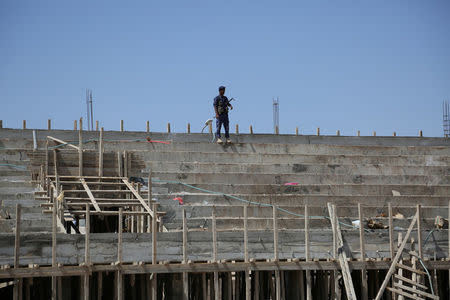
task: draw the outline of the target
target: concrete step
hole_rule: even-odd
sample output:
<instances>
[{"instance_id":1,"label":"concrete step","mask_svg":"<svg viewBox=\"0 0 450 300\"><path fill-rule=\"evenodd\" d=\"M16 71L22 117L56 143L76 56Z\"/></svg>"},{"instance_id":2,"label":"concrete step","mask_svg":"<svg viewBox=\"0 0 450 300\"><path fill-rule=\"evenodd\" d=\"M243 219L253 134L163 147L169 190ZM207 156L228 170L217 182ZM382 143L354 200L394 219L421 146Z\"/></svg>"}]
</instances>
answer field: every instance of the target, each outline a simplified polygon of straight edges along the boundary
<instances>
[{"instance_id":1,"label":"concrete step","mask_svg":"<svg viewBox=\"0 0 450 300\"><path fill-rule=\"evenodd\" d=\"M427 155L450 155L450 151L448 147L442 146L435 147L429 146L417 146L413 147L407 146L372 146L319 144L301 144L271 143L236 143L223 145L219 145L215 143L195 142L174 142L169 145L165 144L142 142L115 142L105 141L104 146L106 151L154 151L163 152L178 151L201 152L228 153L254 153L277 154L307 154L330 155ZM97 143L88 145L91 150L97 150Z\"/></svg>"},{"instance_id":2,"label":"concrete step","mask_svg":"<svg viewBox=\"0 0 450 300\"><path fill-rule=\"evenodd\" d=\"M255 206L259 203L266 204L274 204L280 206L303 206L305 205L326 207L328 202L341 206L346 206L350 205L355 206L359 203L368 206L372 206L380 208L387 207L387 203L391 202L393 206L413 206L420 204L430 206L447 206L449 201L447 196L433 196L419 195L397 196L391 196L373 195L369 196L351 195L321 195L281 194L234 194L233 196L237 197L246 201L241 201L222 195L214 195L203 193L185 193L181 192L176 194L153 194L153 198L165 205L172 206L179 206L178 201L172 200L177 197L181 197L185 205L200 206L221 206L226 205L235 206L246 205L250 200Z\"/></svg>"},{"instance_id":3,"label":"concrete step","mask_svg":"<svg viewBox=\"0 0 450 300\"><path fill-rule=\"evenodd\" d=\"M184 162L189 162L238 163L250 163L295 164L316 164L347 165L352 164L356 165L361 164L369 164L382 166L386 165L393 166L415 166L419 165L434 166L440 166L447 167L450 163L450 156L423 155L411 156L386 156L342 155L338 156L334 155L312 155L290 154L253 154L190 152L139 152L133 154L139 159L143 161Z\"/></svg>"},{"instance_id":4,"label":"concrete step","mask_svg":"<svg viewBox=\"0 0 450 300\"><path fill-rule=\"evenodd\" d=\"M296 144L323 144L346 145L396 146L448 146L450 142L448 139L432 137L410 137L356 136L335 136L295 135L281 134L277 135L271 134L241 134L236 135L231 133L232 140L237 143L241 142L246 143L273 143ZM207 143L211 141L211 135L207 133L193 133L189 134L183 133L168 133L136 131L128 131L124 132L116 131L104 131L104 140L127 140L144 139L148 136L155 140L170 140L174 142L203 142ZM78 131L70 130L35 130L40 148L48 135L56 137L65 141L78 141ZM9 139L21 139L25 141L32 141L33 133L33 129L7 129L5 128L0 130L0 139L7 143ZM83 138L87 140L92 139L98 139L99 133L94 131L84 131ZM185 128L181 129L184 133Z\"/></svg>"},{"instance_id":5,"label":"concrete step","mask_svg":"<svg viewBox=\"0 0 450 300\"><path fill-rule=\"evenodd\" d=\"M177 172L173 173L165 172L155 172L153 174L163 180L175 180L190 184L206 184L210 183L217 184L223 183L230 184L282 184L294 182L304 184L331 184L335 185L340 184L401 184L410 185L417 184L440 185L450 185L450 176L421 176L399 175L360 175L356 173L352 175L294 174L285 174L281 175L267 174L237 173L205 173Z\"/></svg>"},{"instance_id":6,"label":"concrete step","mask_svg":"<svg viewBox=\"0 0 450 300\"><path fill-rule=\"evenodd\" d=\"M247 184L195 184L194 187L211 191L218 193L233 194L281 194L286 193L290 194L294 193L307 195L311 194L322 195L358 195L362 196L369 195L392 195L392 190L398 191L403 195L425 195L446 196L450 195L450 185L438 185L434 186L422 185L400 185L382 184L384 185L354 184L338 185L322 184L300 185L294 186L258 184L253 185ZM172 193L176 194L182 192L200 192L190 187L176 183L166 183L159 186L165 187Z\"/></svg>"},{"instance_id":7,"label":"concrete step","mask_svg":"<svg viewBox=\"0 0 450 300\"><path fill-rule=\"evenodd\" d=\"M253 163L255 164L241 163L211 163L189 162L171 162L151 161L151 168L153 172L181 172L200 173L213 172L220 173L224 172L229 173L275 174L298 173L308 173L338 175L351 175L356 173L362 175L450 175L450 166L428 166L424 165L410 166L397 166L365 164L336 165L324 164L298 164L294 163L278 164L273 164L269 163L265 164ZM143 170L146 174L149 170Z\"/></svg>"}]
</instances>

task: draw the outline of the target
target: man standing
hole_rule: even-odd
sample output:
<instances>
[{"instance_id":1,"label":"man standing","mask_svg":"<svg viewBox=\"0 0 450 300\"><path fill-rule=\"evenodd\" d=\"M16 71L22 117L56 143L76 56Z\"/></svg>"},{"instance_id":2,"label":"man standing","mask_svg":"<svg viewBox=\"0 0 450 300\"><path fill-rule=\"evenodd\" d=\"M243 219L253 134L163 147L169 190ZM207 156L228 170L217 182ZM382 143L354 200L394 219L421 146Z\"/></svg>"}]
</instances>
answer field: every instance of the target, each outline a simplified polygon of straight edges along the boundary
<instances>
[{"instance_id":1,"label":"man standing","mask_svg":"<svg viewBox=\"0 0 450 300\"><path fill-rule=\"evenodd\" d=\"M222 125L224 126L226 142L231 143L229 136L229 128L228 107L233 110L233 107L226 96L224 96L225 92L225 87L220 85L219 90L219 95L214 98L214 104L213 104L215 112L216 120L216 131L217 143L223 143L221 136L221 129Z\"/></svg>"}]
</instances>

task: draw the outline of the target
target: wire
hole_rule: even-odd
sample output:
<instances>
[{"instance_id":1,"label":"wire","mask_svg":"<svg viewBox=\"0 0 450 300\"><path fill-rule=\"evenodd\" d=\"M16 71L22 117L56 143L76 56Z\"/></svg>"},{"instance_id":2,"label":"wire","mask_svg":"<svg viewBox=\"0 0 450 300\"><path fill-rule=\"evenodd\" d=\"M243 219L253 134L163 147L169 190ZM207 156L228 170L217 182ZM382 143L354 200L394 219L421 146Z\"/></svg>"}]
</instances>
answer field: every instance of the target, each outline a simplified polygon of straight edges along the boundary
<instances>
[{"instance_id":1,"label":"wire","mask_svg":"<svg viewBox=\"0 0 450 300\"><path fill-rule=\"evenodd\" d=\"M187 187L207 193L217 195L225 196L229 198L237 200L244 203L251 204L263 207L274 207L273 204L262 203L248 200L241 198L228 194L220 192L213 191L201 188L185 183L177 181L163 180L153 179L152 181L161 183L180 184ZM281 211L288 214L299 217L305 217L305 215L297 213L275 206L277 210ZM308 216L309 219L322 219L331 220L331 218L327 216ZM352 228L355 228L355 226L345 223L341 221L338 221L341 225ZM364 229L366 232L372 232L368 229ZM362 224L359 225L362 226Z\"/></svg>"}]
</instances>

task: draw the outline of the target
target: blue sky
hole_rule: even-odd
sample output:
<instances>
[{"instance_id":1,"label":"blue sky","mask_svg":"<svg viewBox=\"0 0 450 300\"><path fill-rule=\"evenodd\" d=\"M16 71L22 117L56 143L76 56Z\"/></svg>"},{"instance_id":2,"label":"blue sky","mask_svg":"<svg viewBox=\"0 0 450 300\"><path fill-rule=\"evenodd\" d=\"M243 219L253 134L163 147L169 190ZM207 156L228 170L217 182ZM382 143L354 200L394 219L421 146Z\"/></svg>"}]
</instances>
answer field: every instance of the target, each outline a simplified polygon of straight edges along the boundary
<instances>
[{"instance_id":1,"label":"blue sky","mask_svg":"<svg viewBox=\"0 0 450 300\"><path fill-rule=\"evenodd\" d=\"M213 116L212 101L219 85L227 85L227 95L238 99L230 116L232 129L237 122L242 132L247 132L251 123L256 133L272 131L272 97L280 97L280 132L293 134L297 125L303 134L312 134L318 126L324 134L334 134L339 129L343 135L355 135L358 128L364 136L376 131L378 135L391 135L394 130L401 135L416 135L421 128L426 136L442 136L442 100L450 98L450 1L264 1L38 1L2 0L0 4L0 115L5 127L21 127L21 119L26 119L29 127L44 128L49 117L56 128L72 128L73 120L85 115L85 88L92 88L94 96L94 116L106 130L119 129L119 119L124 120L126 130L145 130L146 120L150 120L151 130L162 131L170 121L174 131L184 132L188 121L197 132L205 120Z\"/></svg>"}]
</instances>

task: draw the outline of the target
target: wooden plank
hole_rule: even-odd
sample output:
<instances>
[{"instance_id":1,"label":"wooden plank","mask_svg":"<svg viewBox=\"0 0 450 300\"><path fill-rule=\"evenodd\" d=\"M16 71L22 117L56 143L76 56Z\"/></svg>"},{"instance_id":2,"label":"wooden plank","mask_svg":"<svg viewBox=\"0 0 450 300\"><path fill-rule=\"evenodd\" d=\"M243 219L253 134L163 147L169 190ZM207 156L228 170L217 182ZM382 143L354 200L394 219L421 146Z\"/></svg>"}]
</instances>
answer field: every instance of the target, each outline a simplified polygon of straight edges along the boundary
<instances>
[{"instance_id":1,"label":"wooden plank","mask_svg":"<svg viewBox=\"0 0 450 300\"><path fill-rule=\"evenodd\" d=\"M413 285L417 286L417 287L425 290L429 288L428 287L410 279L398 274L394 274L394 277L399 280L398 284L402 284L402 281L406 282Z\"/></svg>"},{"instance_id":2,"label":"wooden plank","mask_svg":"<svg viewBox=\"0 0 450 300\"><path fill-rule=\"evenodd\" d=\"M364 232L363 213L361 203L358 203L358 211L360 226L359 225L360 243L360 252L361 260L364 264L366 255L365 250L365 236ZM368 300L368 288L366 268L361 269L361 275L362 280L361 287L361 292L362 300Z\"/></svg>"},{"instance_id":3,"label":"wooden plank","mask_svg":"<svg viewBox=\"0 0 450 300\"><path fill-rule=\"evenodd\" d=\"M117 152L118 164L118 176L121 177L123 176L123 159L122 155L120 151Z\"/></svg>"},{"instance_id":4,"label":"wooden plank","mask_svg":"<svg viewBox=\"0 0 450 300\"><path fill-rule=\"evenodd\" d=\"M334 224L332 224L333 230L337 238L338 248L338 253L339 261L341 266L341 270L347 295L347 299L352 300L357 300L353 285L350 269L348 263L347 256L344 249L343 250L344 245L341 233L340 228L339 222L337 217L335 205L331 205L331 203L328 203L328 208L330 216L333 216Z\"/></svg>"},{"instance_id":5,"label":"wooden plank","mask_svg":"<svg viewBox=\"0 0 450 300\"><path fill-rule=\"evenodd\" d=\"M123 208L119 208L118 227L118 243L117 248L118 246L117 255L117 263L119 267L122 262L123 258ZM122 300L123 298L123 276L121 271L120 269L116 271L117 287L116 285L117 290L116 291L118 300Z\"/></svg>"},{"instance_id":6,"label":"wooden plank","mask_svg":"<svg viewBox=\"0 0 450 300\"><path fill-rule=\"evenodd\" d=\"M98 174L99 178L103 176L103 155L104 151L103 140L104 129L102 126L100 131L99 138L99 148L98 146L99 155Z\"/></svg>"},{"instance_id":7,"label":"wooden plank","mask_svg":"<svg viewBox=\"0 0 450 300\"><path fill-rule=\"evenodd\" d=\"M394 293L411 299L418 300L423 300L423 298L421 297L416 296L412 294L406 292L399 289L388 287L387 288L388 290Z\"/></svg>"},{"instance_id":8,"label":"wooden plank","mask_svg":"<svg viewBox=\"0 0 450 300\"><path fill-rule=\"evenodd\" d=\"M79 151L79 147L78 147L74 145L64 141L51 136L47 136L47 140L48 139L52 140L62 145L66 145L75 149L78 151Z\"/></svg>"},{"instance_id":9,"label":"wooden plank","mask_svg":"<svg viewBox=\"0 0 450 300\"><path fill-rule=\"evenodd\" d=\"M405 286L397 283L394 283L394 287L400 289L410 292L412 292L419 295L433 299L439 300L439 297L424 291Z\"/></svg>"},{"instance_id":10,"label":"wooden plank","mask_svg":"<svg viewBox=\"0 0 450 300\"><path fill-rule=\"evenodd\" d=\"M305 207L304 215L305 221L305 260L308 261L310 260L310 255L309 234L309 214L308 207L306 204ZM307 300L312 300L312 284L311 275L310 271L306 271L306 290Z\"/></svg>"},{"instance_id":11,"label":"wooden plank","mask_svg":"<svg viewBox=\"0 0 450 300\"><path fill-rule=\"evenodd\" d=\"M92 204L97 212L100 212L101 210L90 189L86 183L86 181L82 178L81 177L80 181L89 197L92 203Z\"/></svg>"},{"instance_id":12,"label":"wooden plank","mask_svg":"<svg viewBox=\"0 0 450 300\"><path fill-rule=\"evenodd\" d=\"M402 254L404 248L414 226L417 220L418 215L416 213L412 221L404 238L403 239L402 243L398 249L397 253L393 261L379 290L375 299L376 300L380 300L382 297L385 289L390 280L391 277L394 272L397 265L397 263Z\"/></svg>"},{"instance_id":13,"label":"wooden plank","mask_svg":"<svg viewBox=\"0 0 450 300\"><path fill-rule=\"evenodd\" d=\"M392 206L390 201L388 204L388 208L389 230L389 240L390 248L391 260L393 259L395 255L394 246L393 220Z\"/></svg>"},{"instance_id":14,"label":"wooden plank","mask_svg":"<svg viewBox=\"0 0 450 300\"><path fill-rule=\"evenodd\" d=\"M152 218L156 218L156 214L150 208L142 197L134 188L126 178L123 178L122 180L126 185L128 188L139 201Z\"/></svg>"},{"instance_id":15,"label":"wooden plank","mask_svg":"<svg viewBox=\"0 0 450 300\"><path fill-rule=\"evenodd\" d=\"M399 268L410 271L411 272L422 275L426 275L426 273L418 269L411 267L408 266L403 264L398 263L397 262L396 267Z\"/></svg>"}]
</instances>

